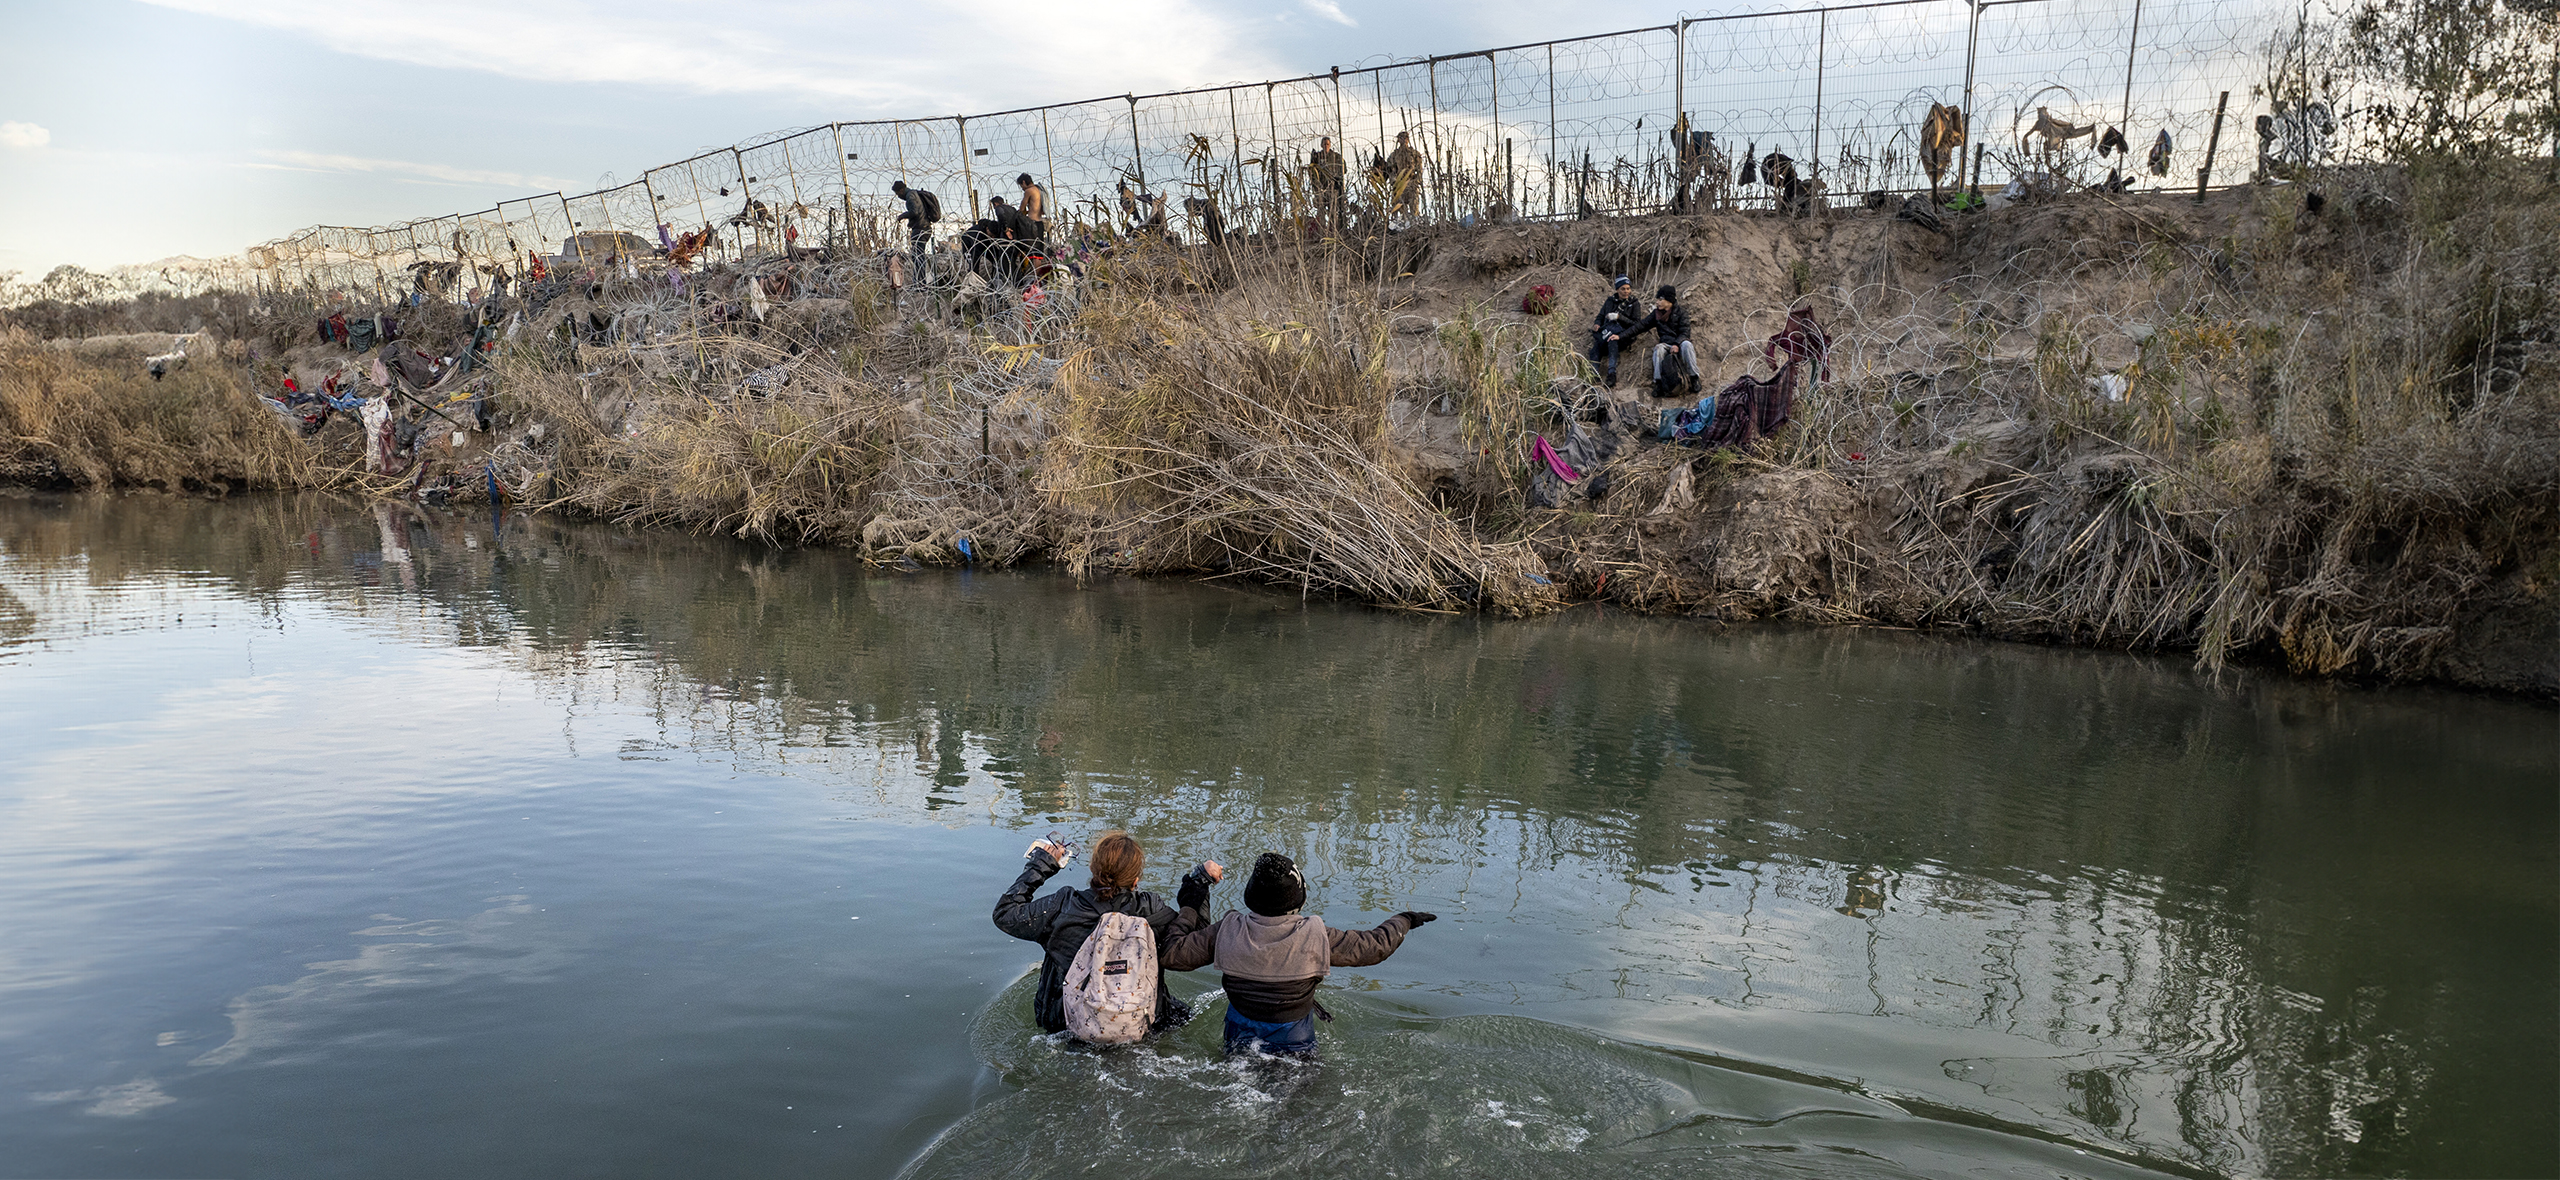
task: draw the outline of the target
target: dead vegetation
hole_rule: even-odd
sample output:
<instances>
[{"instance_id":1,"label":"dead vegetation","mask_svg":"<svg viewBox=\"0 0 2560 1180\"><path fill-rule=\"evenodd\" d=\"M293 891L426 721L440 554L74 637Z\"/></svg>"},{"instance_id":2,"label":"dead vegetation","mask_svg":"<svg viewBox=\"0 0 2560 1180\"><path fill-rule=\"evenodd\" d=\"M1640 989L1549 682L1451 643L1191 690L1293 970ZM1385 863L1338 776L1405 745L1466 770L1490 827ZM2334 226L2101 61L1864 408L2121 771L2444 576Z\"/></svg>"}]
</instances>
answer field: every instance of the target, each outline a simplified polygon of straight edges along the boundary
<instances>
[{"instance_id":1,"label":"dead vegetation","mask_svg":"<svg viewBox=\"0 0 2560 1180\"><path fill-rule=\"evenodd\" d=\"M247 394L239 361L247 354L236 342L198 345L207 356L156 381L143 369L141 343L105 355L51 347L25 332L0 331L0 482L44 487L137 486L222 493L251 487L333 487L343 475L337 466L281 429L265 405ZM167 335L139 338L165 346Z\"/></svg>"},{"instance_id":2,"label":"dead vegetation","mask_svg":"<svg viewBox=\"0 0 2560 1180\"><path fill-rule=\"evenodd\" d=\"M1419 231L1373 242L1115 252L1040 308L965 284L890 290L868 260L687 275L685 291L609 277L535 303L498 355L495 441L447 463L528 504L792 543L851 544L880 562L926 565L1054 560L1076 573L1220 576L1412 609L1536 613L1590 600L1653 612L1962 628L2015 638L2277 660L2305 673L2420 678L2560 692L2560 407L2552 292L2560 199L2525 179L2448 219L2415 213L2402 177L2335 172L2314 212L2297 184L2187 198L2085 194L1956 219L1945 234L1875 213L1795 220L1735 214ZM343 451L294 443L226 365L199 366L155 392L144 378L77 380L20 347L7 358L11 477L69 483L306 486L351 480ZM1684 291L1711 387L1767 367L1760 344L1795 305L1813 307L1835 339L1825 377L1800 392L1789 429L1737 452L1653 443L1655 405L1626 388L1604 397L1580 357L1583 318L1618 271ZM1569 489L1534 472L1531 435L1614 451ZM1559 315L1513 310L1536 283L1558 288ZM282 309L274 333L285 340L310 309Z\"/></svg>"}]
</instances>

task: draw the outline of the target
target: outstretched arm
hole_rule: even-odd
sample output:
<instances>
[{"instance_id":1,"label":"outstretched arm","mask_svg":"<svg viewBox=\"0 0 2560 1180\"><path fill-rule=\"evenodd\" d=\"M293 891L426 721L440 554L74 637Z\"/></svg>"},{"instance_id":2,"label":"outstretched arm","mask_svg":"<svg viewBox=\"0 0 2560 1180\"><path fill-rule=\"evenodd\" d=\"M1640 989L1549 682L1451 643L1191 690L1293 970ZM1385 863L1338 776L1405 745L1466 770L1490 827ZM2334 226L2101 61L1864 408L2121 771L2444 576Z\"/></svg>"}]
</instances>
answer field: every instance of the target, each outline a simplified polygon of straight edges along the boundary
<instances>
[{"instance_id":1,"label":"outstretched arm","mask_svg":"<svg viewBox=\"0 0 2560 1180\"><path fill-rule=\"evenodd\" d=\"M1436 914L1408 911L1395 915L1369 931L1328 930L1331 951L1330 964L1337 967L1353 967L1373 965L1383 961L1395 952L1412 928L1436 919Z\"/></svg>"},{"instance_id":2,"label":"outstretched arm","mask_svg":"<svg viewBox=\"0 0 2560 1180\"><path fill-rule=\"evenodd\" d=\"M1047 879L1059 871L1060 866L1045 847L1036 847L1028 853L1025 866L1013 884L998 900L993 911L994 925L1013 937L1036 942L1045 940L1066 896L1065 890L1034 901L1034 894Z\"/></svg>"},{"instance_id":3,"label":"outstretched arm","mask_svg":"<svg viewBox=\"0 0 2560 1180\"><path fill-rule=\"evenodd\" d=\"M1214 959L1215 933L1208 916L1210 885L1224 873L1215 862L1205 862L1183 878L1177 897L1180 908L1177 917L1165 928L1159 944L1159 961L1163 967L1173 970L1193 970L1209 964Z\"/></svg>"}]
</instances>

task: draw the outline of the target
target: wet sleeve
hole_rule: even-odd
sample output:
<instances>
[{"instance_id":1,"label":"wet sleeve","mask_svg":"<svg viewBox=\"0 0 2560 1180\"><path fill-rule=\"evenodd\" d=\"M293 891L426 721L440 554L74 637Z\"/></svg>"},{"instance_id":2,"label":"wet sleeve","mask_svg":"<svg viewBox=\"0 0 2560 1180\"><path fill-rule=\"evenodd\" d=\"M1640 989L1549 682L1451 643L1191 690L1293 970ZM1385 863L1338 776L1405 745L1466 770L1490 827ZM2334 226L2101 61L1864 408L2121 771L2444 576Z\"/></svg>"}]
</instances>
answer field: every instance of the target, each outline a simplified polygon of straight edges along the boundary
<instances>
[{"instance_id":1,"label":"wet sleeve","mask_svg":"<svg viewBox=\"0 0 2560 1180\"><path fill-rule=\"evenodd\" d=\"M997 900L993 913L994 925L1013 937L1035 942L1045 940L1067 893L1062 890L1045 899L1033 900L1034 892L1060 868L1044 851L1033 851L1014 884Z\"/></svg>"},{"instance_id":2,"label":"wet sleeve","mask_svg":"<svg viewBox=\"0 0 2560 1180\"><path fill-rule=\"evenodd\" d=\"M1383 961L1396 951L1410 928L1410 922L1400 915L1391 918L1369 931L1328 930L1331 952L1330 965L1336 967L1355 967L1373 965Z\"/></svg>"},{"instance_id":3,"label":"wet sleeve","mask_svg":"<svg viewBox=\"0 0 2560 1180\"><path fill-rule=\"evenodd\" d=\"M1159 949L1159 964L1166 969L1187 971L1210 965L1214 958L1216 933L1215 923L1209 923L1201 910L1186 907L1176 922L1195 921L1196 927L1174 936L1170 928Z\"/></svg>"}]
</instances>

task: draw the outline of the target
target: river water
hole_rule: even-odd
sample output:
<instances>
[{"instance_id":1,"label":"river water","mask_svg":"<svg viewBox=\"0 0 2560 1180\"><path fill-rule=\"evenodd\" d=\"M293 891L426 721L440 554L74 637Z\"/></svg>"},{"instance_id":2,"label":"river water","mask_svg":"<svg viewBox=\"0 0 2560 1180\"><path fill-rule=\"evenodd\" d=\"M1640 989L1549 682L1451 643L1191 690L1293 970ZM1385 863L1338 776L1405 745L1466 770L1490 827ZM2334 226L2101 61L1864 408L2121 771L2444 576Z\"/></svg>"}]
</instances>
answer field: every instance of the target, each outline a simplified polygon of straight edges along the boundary
<instances>
[{"instance_id":1,"label":"river water","mask_svg":"<svg viewBox=\"0 0 2560 1180\"><path fill-rule=\"evenodd\" d=\"M234 501L18 494L0 507L0 1174L11 1176L991 1176L1306 1176L2551 1174L2560 1164L2560 717L2540 703L2194 672L2182 662L1871 631L1717 627L1594 611L1529 622L1401 615L1214 585L870 569L843 554L310 496ZM1285 850L1307 866L1310 910L1348 927L1412 907L1442 915L1383 965L1335 973L1320 1065L1220 1060L1215 972L1175 977L1205 1017L1152 1045L1094 1053L1040 1039L1027 1011L1033 949L987 921L1032 837L1118 825L1144 840L1159 891L1191 861Z\"/></svg>"}]
</instances>

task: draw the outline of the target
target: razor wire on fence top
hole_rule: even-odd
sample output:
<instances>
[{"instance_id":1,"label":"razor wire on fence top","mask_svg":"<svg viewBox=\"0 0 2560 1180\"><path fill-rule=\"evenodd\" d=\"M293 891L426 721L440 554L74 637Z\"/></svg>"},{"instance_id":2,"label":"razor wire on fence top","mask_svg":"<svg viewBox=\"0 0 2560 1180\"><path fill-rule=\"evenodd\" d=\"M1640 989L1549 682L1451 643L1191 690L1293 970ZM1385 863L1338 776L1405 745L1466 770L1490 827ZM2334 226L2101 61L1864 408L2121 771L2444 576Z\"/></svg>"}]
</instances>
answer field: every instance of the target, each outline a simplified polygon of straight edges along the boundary
<instances>
[{"instance_id":1,"label":"razor wire on fence top","mask_svg":"<svg viewBox=\"0 0 2560 1180\"><path fill-rule=\"evenodd\" d=\"M709 256L746 259L824 245L847 251L902 247L892 181L937 193L948 220L977 221L1027 173L1049 193L1051 231L1106 236L1143 219L1160 196L1169 221L1202 236L1329 234L1355 209L1397 225L1773 207L1782 192L1744 179L1783 154L1818 199L1963 189L1969 183L2109 171L2141 186L2196 187L2248 179L2266 150L2265 48L2297 20L2297 9L2266 0L1883 0L1691 19L1628 31L1351 68L1277 81L1087 100L987 114L826 124L680 160L595 192L513 198L487 210L368 229L320 226L249 249L245 260L264 286L325 294L464 293L538 268L619 262L702 232ZM1961 113L1961 142L1932 156L1925 125L1939 106ZM2126 149L2102 160L2092 153L2111 130ZM1312 153L1329 138L1340 162L1321 167ZM2220 149L2204 174L2218 122Z\"/></svg>"}]
</instances>

